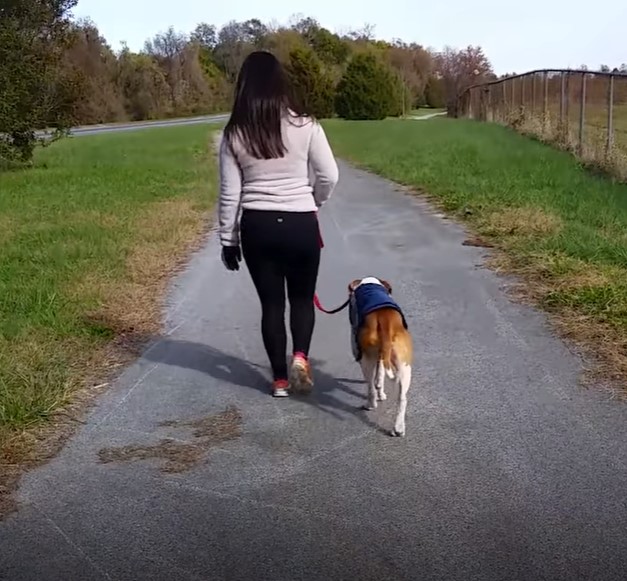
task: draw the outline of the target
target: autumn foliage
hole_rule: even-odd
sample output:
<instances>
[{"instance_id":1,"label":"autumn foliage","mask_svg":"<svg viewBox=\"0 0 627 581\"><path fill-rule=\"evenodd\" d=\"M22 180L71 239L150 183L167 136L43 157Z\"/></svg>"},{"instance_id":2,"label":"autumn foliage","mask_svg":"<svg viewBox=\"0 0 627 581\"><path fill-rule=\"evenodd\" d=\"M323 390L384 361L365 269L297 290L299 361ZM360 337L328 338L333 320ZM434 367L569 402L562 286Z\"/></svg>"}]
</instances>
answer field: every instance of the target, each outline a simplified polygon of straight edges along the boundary
<instances>
[{"instance_id":1,"label":"autumn foliage","mask_svg":"<svg viewBox=\"0 0 627 581\"><path fill-rule=\"evenodd\" d=\"M72 125L145 120L228 111L234 83L242 62L252 50L271 50L285 65L297 96L316 117L340 116L361 119L400 115L420 106L442 107L453 103L459 90L491 73L490 63L477 46L461 51L446 49L439 54L416 44L375 40L370 26L340 36L322 27L313 18L300 18L284 26L269 26L257 19L228 23L220 29L203 22L188 34L170 28L153 36L138 53L123 45L115 51L91 21L74 21L69 14L77 0L13 0L0 8L0 77L4 82L0 84L0 165L30 161L37 138L36 130L53 128L60 135Z\"/></svg>"}]
</instances>

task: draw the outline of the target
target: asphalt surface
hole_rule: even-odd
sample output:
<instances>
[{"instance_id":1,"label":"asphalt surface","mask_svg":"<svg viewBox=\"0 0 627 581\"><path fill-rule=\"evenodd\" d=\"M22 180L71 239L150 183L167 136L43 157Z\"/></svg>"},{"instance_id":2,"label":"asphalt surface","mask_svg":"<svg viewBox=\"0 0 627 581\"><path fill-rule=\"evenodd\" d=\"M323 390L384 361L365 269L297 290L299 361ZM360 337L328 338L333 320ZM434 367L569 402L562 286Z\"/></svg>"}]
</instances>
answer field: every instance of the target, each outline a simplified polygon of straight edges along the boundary
<instances>
[{"instance_id":1,"label":"asphalt surface","mask_svg":"<svg viewBox=\"0 0 627 581\"><path fill-rule=\"evenodd\" d=\"M229 119L229 114L216 114L216 115L149 121L82 126L74 128L69 132L74 136L85 136L106 133L111 133L132 131L160 127L166 127L203 124L212 124L225 122ZM418 120L427 120L438 116L445 115L445 113L433 113L420 116L413 116L409 119ZM38 132L41 134L45 132Z\"/></svg>"},{"instance_id":2,"label":"asphalt surface","mask_svg":"<svg viewBox=\"0 0 627 581\"><path fill-rule=\"evenodd\" d=\"M436 112L438 113L433 113L422 115L412 116L408 117L413 120L427 120L442 116L446 116L448 114L445 112Z\"/></svg>"},{"instance_id":3,"label":"asphalt surface","mask_svg":"<svg viewBox=\"0 0 627 581\"><path fill-rule=\"evenodd\" d=\"M211 115L183 118L160 120L110 124L92 125L76 127L70 130L71 136L85 136L106 133L112 133L132 131L160 127L168 127L188 125L207 124L221 123L227 121L229 116L228 114ZM46 131L38 131L39 136L45 136Z\"/></svg>"},{"instance_id":4,"label":"asphalt surface","mask_svg":"<svg viewBox=\"0 0 627 581\"><path fill-rule=\"evenodd\" d=\"M54 461L24 477L20 493L21 510L0 524L0 579L15 581L129 580L171 581L186 580L524 580L624 580L627 575L627 408L602 390L585 390L577 384L582 363L553 335L541 314L509 301L503 287L509 283L479 266L484 251L462 245L464 232L384 180L342 165L339 190L321 215L325 242L319 292L328 307L343 302L349 280L371 274L389 279L407 316L416 344L415 375L410 393L406 439L392 439L382 432L393 424L393 398L374 414L361 411L366 389L351 358L347 315L319 316L313 345L317 386L310 399L273 400L268 394L266 362L260 338L258 305L247 272L226 273L218 258L218 245L214 234L173 286L166 314L166 331L99 401L87 423ZM175 441L160 448L162 458L122 462L119 456L149 454L128 446L155 446L169 436ZM209 417L208 424L179 425Z\"/></svg>"}]
</instances>

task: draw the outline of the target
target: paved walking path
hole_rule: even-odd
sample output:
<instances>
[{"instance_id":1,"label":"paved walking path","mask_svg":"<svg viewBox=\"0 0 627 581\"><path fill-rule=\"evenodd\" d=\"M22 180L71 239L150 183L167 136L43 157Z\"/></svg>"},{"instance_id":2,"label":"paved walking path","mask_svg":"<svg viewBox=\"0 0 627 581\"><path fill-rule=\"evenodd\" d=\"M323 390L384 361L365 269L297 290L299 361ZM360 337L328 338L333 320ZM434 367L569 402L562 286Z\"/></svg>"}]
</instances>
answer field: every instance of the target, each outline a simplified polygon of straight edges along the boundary
<instances>
[{"instance_id":1,"label":"paved walking path","mask_svg":"<svg viewBox=\"0 0 627 581\"><path fill-rule=\"evenodd\" d=\"M260 340L258 305L246 271L227 273L220 263L214 236L175 283L168 306L167 335L149 349L101 400L87 423L55 461L25 477L20 494L21 510L0 524L0 579L14 581L126 580L130 581L227 580L381 580L608 581L625 579L627 568L627 407L600 391L578 387L579 362L552 334L541 314L507 301L503 288L505 281L479 266L483 250L462 246L463 232L385 181L342 165L340 187L321 217L326 241L319 292L326 305L342 302L350 279L371 274L389 279L406 313L416 342L415 379L410 393L407 439L393 439L380 432L393 422L393 402L373 414L358 411L365 393L357 366L351 361L347 315L319 316L313 349L317 373L316 393L309 399L274 400L268 396L265 358Z\"/></svg>"}]
</instances>

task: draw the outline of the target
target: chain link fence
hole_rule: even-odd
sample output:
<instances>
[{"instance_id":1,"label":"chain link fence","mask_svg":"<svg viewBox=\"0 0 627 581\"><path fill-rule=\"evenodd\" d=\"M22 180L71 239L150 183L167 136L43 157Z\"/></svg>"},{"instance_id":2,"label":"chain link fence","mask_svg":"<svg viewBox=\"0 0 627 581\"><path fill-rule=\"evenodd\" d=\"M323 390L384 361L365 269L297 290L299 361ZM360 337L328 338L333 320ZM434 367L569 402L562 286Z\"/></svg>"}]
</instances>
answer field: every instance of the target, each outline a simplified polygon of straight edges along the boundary
<instances>
[{"instance_id":1,"label":"chain link fence","mask_svg":"<svg viewBox=\"0 0 627 581\"><path fill-rule=\"evenodd\" d=\"M620 179L627 180L627 74L565 70L543 70L510 77L471 87L461 95L459 105L459 116L485 121L501 123L572 152L585 162L609 171Z\"/></svg>"}]
</instances>

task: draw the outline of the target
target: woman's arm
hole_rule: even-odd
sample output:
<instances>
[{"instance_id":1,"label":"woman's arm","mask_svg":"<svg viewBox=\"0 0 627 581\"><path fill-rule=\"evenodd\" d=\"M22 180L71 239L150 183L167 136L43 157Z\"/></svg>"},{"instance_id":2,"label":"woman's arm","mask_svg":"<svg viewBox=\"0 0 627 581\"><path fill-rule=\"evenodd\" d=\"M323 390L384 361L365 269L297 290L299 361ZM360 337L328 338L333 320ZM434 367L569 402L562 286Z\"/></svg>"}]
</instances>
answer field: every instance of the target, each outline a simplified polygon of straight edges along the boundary
<instances>
[{"instance_id":1,"label":"woman's arm","mask_svg":"<svg viewBox=\"0 0 627 581\"><path fill-rule=\"evenodd\" d=\"M223 138L221 142L219 156L220 186L218 207L219 221L219 235L222 246L239 246L239 225L238 221L241 202L242 186L242 180L241 171L228 140Z\"/></svg>"},{"instance_id":2,"label":"woman's arm","mask_svg":"<svg viewBox=\"0 0 627 581\"><path fill-rule=\"evenodd\" d=\"M339 179L339 170L334 156L322 126L318 123L314 122L312 137L310 141L309 152L309 163L314 172L315 178L313 195L317 206L321 207L331 196Z\"/></svg>"}]
</instances>

